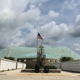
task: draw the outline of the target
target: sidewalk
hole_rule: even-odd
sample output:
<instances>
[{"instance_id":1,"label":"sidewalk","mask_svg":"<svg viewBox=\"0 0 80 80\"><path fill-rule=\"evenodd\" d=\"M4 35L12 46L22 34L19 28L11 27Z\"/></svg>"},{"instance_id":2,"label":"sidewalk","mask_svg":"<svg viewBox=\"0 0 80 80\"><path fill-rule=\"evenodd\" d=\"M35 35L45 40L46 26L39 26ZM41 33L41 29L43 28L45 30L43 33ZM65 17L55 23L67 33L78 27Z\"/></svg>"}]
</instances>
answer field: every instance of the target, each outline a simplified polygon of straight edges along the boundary
<instances>
[{"instance_id":1,"label":"sidewalk","mask_svg":"<svg viewBox=\"0 0 80 80\"><path fill-rule=\"evenodd\" d=\"M74 73L62 71L61 73L21 73L21 69L16 70L8 71L0 72L0 80L80 80L80 75L79 77L80 74L78 73Z\"/></svg>"},{"instance_id":2,"label":"sidewalk","mask_svg":"<svg viewBox=\"0 0 80 80\"><path fill-rule=\"evenodd\" d=\"M61 73L37 73L33 72L35 73L31 73L27 72L29 73L25 72L21 72L21 69L16 69L18 70L14 70L8 71L0 72L0 75L13 75L17 76L15 75L22 76L80 76L80 73L76 73L70 72L61 71Z\"/></svg>"}]
</instances>

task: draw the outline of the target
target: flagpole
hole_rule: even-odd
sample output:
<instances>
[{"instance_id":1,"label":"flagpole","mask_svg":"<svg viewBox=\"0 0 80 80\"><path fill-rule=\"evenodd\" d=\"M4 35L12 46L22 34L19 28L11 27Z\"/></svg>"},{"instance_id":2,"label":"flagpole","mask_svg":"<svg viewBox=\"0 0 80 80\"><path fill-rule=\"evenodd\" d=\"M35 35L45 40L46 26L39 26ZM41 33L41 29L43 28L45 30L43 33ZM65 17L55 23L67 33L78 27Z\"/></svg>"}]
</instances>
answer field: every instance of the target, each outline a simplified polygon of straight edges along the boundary
<instances>
[{"instance_id":1,"label":"flagpole","mask_svg":"<svg viewBox=\"0 0 80 80\"><path fill-rule=\"evenodd\" d=\"M37 54L38 52L38 22L37 24Z\"/></svg>"}]
</instances>

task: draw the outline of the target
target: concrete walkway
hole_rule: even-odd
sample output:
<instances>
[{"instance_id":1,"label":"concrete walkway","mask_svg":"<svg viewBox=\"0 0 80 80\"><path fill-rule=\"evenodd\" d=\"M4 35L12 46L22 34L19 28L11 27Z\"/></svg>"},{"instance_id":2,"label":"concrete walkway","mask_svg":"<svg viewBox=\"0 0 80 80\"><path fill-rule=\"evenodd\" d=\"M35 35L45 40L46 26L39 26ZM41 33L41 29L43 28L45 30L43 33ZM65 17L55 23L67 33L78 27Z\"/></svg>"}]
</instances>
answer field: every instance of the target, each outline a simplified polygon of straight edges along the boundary
<instances>
[{"instance_id":1,"label":"concrete walkway","mask_svg":"<svg viewBox=\"0 0 80 80\"><path fill-rule=\"evenodd\" d=\"M80 80L80 73L73 73L69 72L61 71L61 73L21 73L21 69L16 70L8 71L0 72L0 80L54 80L52 79L57 80Z\"/></svg>"}]
</instances>

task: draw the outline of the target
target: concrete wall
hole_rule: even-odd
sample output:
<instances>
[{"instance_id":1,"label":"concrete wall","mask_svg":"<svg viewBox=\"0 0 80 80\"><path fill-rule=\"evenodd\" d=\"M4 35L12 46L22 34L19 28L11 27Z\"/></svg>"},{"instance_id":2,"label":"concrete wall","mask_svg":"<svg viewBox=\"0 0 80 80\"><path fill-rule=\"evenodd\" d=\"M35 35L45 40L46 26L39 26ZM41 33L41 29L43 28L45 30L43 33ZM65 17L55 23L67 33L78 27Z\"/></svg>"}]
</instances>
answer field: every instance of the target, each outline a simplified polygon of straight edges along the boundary
<instances>
[{"instance_id":1,"label":"concrete wall","mask_svg":"<svg viewBox=\"0 0 80 80\"><path fill-rule=\"evenodd\" d=\"M72 61L62 62L62 70L72 71L79 72L80 72L80 60L76 60Z\"/></svg>"},{"instance_id":2,"label":"concrete wall","mask_svg":"<svg viewBox=\"0 0 80 80\"><path fill-rule=\"evenodd\" d=\"M80 72L80 60L74 60L72 61L68 61L60 63L54 63L53 65L57 67L58 69L62 68L60 69L68 71Z\"/></svg>"},{"instance_id":3,"label":"concrete wall","mask_svg":"<svg viewBox=\"0 0 80 80\"><path fill-rule=\"evenodd\" d=\"M17 62L17 68L26 68L26 64L25 63Z\"/></svg>"},{"instance_id":4,"label":"concrete wall","mask_svg":"<svg viewBox=\"0 0 80 80\"><path fill-rule=\"evenodd\" d=\"M26 66L26 64L17 62L15 61L10 60L1 58L0 61L0 71L4 70L8 70L21 68L25 68Z\"/></svg>"},{"instance_id":5,"label":"concrete wall","mask_svg":"<svg viewBox=\"0 0 80 80\"><path fill-rule=\"evenodd\" d=\"M61 63L54 63L53 66L54 66L58 69L61 69Z\"/></svg>"},{"instance_id":6,"label":"concrete wall","mask_svg":"<svg viewBox=\"0 0 80 80\"><path fill-rule=\"evenodd\" d=\"M36 58L18 58L17 60L18 62L22 62L27 64L27 66L35 66L36 62ZM45 61L45 66L49 66L53 65L53 63L57 62L57 59L46 58Z\"/></svg>"}]
</instances>

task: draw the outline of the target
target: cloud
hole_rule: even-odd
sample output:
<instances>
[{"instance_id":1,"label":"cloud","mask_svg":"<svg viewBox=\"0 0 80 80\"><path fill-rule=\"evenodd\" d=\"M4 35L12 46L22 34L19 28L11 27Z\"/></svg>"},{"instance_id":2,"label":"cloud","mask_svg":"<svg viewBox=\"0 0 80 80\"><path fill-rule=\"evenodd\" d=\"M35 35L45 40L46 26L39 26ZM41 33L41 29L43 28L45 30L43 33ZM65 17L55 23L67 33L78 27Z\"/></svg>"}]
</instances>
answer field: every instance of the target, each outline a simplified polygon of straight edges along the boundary
<instances>
[{"instance_id":1,"label":"cloud","mask_svg":"<svg viewBox=\"0 0 80 80\"><path fill-rule=\"evenodd\" d=\"M17 0L12 0L4 1L6 0L1 0L0 3L0 39L1 37L0 42L0 48L3 48L11 44L12 45L18 45L18 46L23 43L25 39L21 36L24 36L23 32L20 30L24 29L29 30L34 28L31 28L35 26L29 26L35 23L36 21L40 19L40 12L39 8L32 4L33 3L31 2L36 3L36 0L23 0L15 1ZM31 3L30 8L28 11L24 12L23 12L26 7L26 5L29 3Z\"/></svg>"},{"instance_id":2,"label":"cloud","mask_svg":"<svg viewBox=\"0 0 80 80\"><path fill-rule=\"evenodd\" d=\"M53 21L51 22L46 24L40 27L39 26L39 31L42 36L43 36L44 40L43 41L39 40L39 44L41 44L41 43L45 46L52 46L57 44L64 40L64 38L67 32L68 28L68 26L67 25L63 23L59 25L55 24L57 23ZM33 29L30 34L27 35L26 40L22 45L29 46L35 46L36 48L37 44L37 39L36 34L37 36L37 31L34 29Z\"/></svg>"},{"instance_id":3,"label":"cloud","mask_svg":"<svg viewBox=\"0 0 80 80\"><path fill-rule=\"evenodd\" d=\"M51 10L52 11L47 12L49 13L47 14L43 16L42 15L42 20L45 21L52 19L53 19L59 16L59 13L57 12L55 12Z\"/></svg>"},{"instance_id":4,"label":"cloud","mask_svg":"<svg viewBox=\"0 0 80 80\"><path fill-rule=\"evenodd\" d=\"M33 25L35 22L41 19L41 12L39 8L32 4L30 5L30 9L25 12L23 12L25 8L26 7L22 8L17 14L17 10L14 6L14 9L10 9L12 8L8 6L8 7L4 9L3 7L3 11L0 12L1 16L0 18L2 22L0 22L0 31L1 31L0 35L2 38L0 45L3 47L4 47L8 45L24 46L27 46L32 47L32 46L36 47L37 45L36 30L34 26ZM40 30L42 31L40 31L44 37L44 41L42 43L46 45L46 46L55 44L60 43L63 39L64 41L64 37L66 34L67 29L68 31L67 25L63 23L59 25L55 24L57 23L53 21L51 22L46 24L40 27ZM44 17L45 19L47 15L47 19L51 18L55 18L58 17L59 13L52 11L51 11ZM26 31L26 32L23 33L24 30L23 29L27 30ZM26 33L29 31L30 31L30 33ZM53 28L50 30L48 29ZM20 8L22 6L21 4ZM63 33L62 31L63 29ZM4 46L3 45L4 42ZM20 6L20 3L19 4ZM4 35L6 36L3 36ZM41 41L40 42L41 44Z\"/></svg>"},{"instance_id":5,"label":"cloud","mask_svg":"<svg viewBox=\"0 0 80 80\"><path fill-rule=\"evenodd\" d=\"M50 11L48 14L48 15L50 18L54 18L59 16L59 13L53 12L55 11Z\"/></svg>"},{"instance_id":6,"label":"cloud","mask_svg":"<svg viewBox=\"0 0 80 80\"><path fill-rule=\"evenodd\" d=\"M37 47L37 32L36 27L37 22L40 22L40 25L42 27L39 27L39 31L41 35L42 35L44 39L43 41L39 40L39 44L41 44L41 43L45 46L52 46L60 43L65 40L68 30L69 30L69 35L75 37L79 37L80 35L80 15L77 16L74 27L73 26L70 30L69 26L67 26L67 24L62 22L58 23L57 22L56 23L57 19L57 18L61 13L56 10L56 11L52 9L49 9L47 12L47 13L42 12L41 8L40 7L44 4L42 3L49 1L47 0L39 0L41 1L35 0L18 0L20 1L12 0L4 1L6 0L0 0L0 47L1 49L9 45L23 46L32 47ZM72 3L74 4L70 7L72 8L73 6L74 8L78 5L77 4L73 2L75 1L71 2ZM26 9L26 8L29 4L29 9ZM42 21L43 23L42 25L41 23ZM56 20L56 21L54 21L52 20ZM45 15L42 14L44 13Z\"/></svg>"},{"instance_id":7,"label":"cloud","mask_svg":"<svg viewBox=\"0 0 80 80\"><path fill-rule=\"evenodd\" d=\"M76 51L80 51L80 43L75 43L74 45L73 43L72 49Z\"/></svg>"},{"instance_id":8,"label":"cloud","mask_svg":"<svg viewBox=\"0 0 80 80\"><path fill-rule=\"evenodd\" d=\"M80 15L77 15L76 20L75 21L76 25L80 25Z\"/></svg>"},{"instance_id":9,"label":"cloud","mask_svg":"<svg viewBox=\"0 0 80 80\"><path fill-rule=\"evenodd\" d=\"M75 0L65 0L65 1L62 8L63 10L66 9L75 9L76 7L79 3L75 3Z\"/></svg>"},{"instance_id":10,"label":"cloud","mask_svg":"<svg viewBox=\"0 0 80 80\"><path fill-rule=\"evenodd\" d=\"M37 36L36 31L36 30L34 26L37 21L41 20L42 16L41 14L41 10L37 7L36 8L36 4L39 4L39 6L43 3L49 1L47 0L39 0L41 1L33 0L23 0L15 1L17 0L12 0L4 1L6 0L1 0L0 3L0 38L1 36L0 43L0 48L3 48L9 45L24 46L35 46L37 45L36 41L37 43L36 34ZM60 30L61 29L55 28L58 34L54 36L52 34L51 36L49 35L54 33L52 32L53 33L48 32L50 33L46 34L50 36L50 38L46 37L46 35L44 35L44 38L47 40L44 42L43 43L47 42L47 44L45 45L51 44L52 41L53 43L52 39L53 40L57 43L58 41L59 43L61 39L62 41L63 35ZM47 15L47 19L54 18L58 17L59 13L58 12L50 11L49 12L49 13L45 15L45 19ZM55 22L51 22L51 23L46 24L41 27L40 29L42 29L42 27L44 27L43 31L45 28L47 32L47 29L52 26L52 27L57 26ZM29 3L30 7L27 11L24 11L26 7ZM61 37L58 38L60 32L61 36ZM65 24L61 24L60 27L64 25ZM48 28L45 27L47 24L48 26ZM49 44L48 40L48 38L50 42ZM54 29L53 30L54 32ZM41 44L41 41L40 42Z\"/></svg>"},{"instance_id":11,"label":"cloud","mask_svg":"<svg viewBox=\"0 0 80 80\"><path fill-rule=\"evenodd\" d=\"M19 17L20 25L22 23L26 23L27 22L31 23L35 22L35 21L40 19L40 12L39 8L35 7L32 8L31 6L31 9L26 12L22 13ZM35 12L36 12L36 13L35 14Z\"/></svg>"},{"instance_id":12,"label":"cloud","mask_svg":"<svg viewBox=\"0 0 80 80\"><path fill-rule=\"evenodd\" d=\"M69 34L70 36L75 37L80 37L80 15L77 15L75 23L71 29L70 27Z\"/></svg>"},{"instance_id":13,"label":"cloud","mask_svg":"<svg viewBox=\"0 0 80 80\"><path fill-rule=\"evenodd\" d=\"M69 34L71 35L69 36L76 37L80 37L80 26L76 27L75 29L75 27L71 29L73 30L70 30Z\"/></svg>"},{"instance_id":14,"label":"cloud","mask_svg":"<svg viewBox=\"0 0 80 80\"><path fill-rule=\"evenodd\" d=\"M49 43L54 44L60 42L64 39L64 35L65 36L68 29L67 25L63 23L59 25L55 24L57 23L53 21L49 23L48 23L41 27L41 33L43 33L45 37L45 43L46 41L49 45Z\"/></svg>"}]
</instances>

